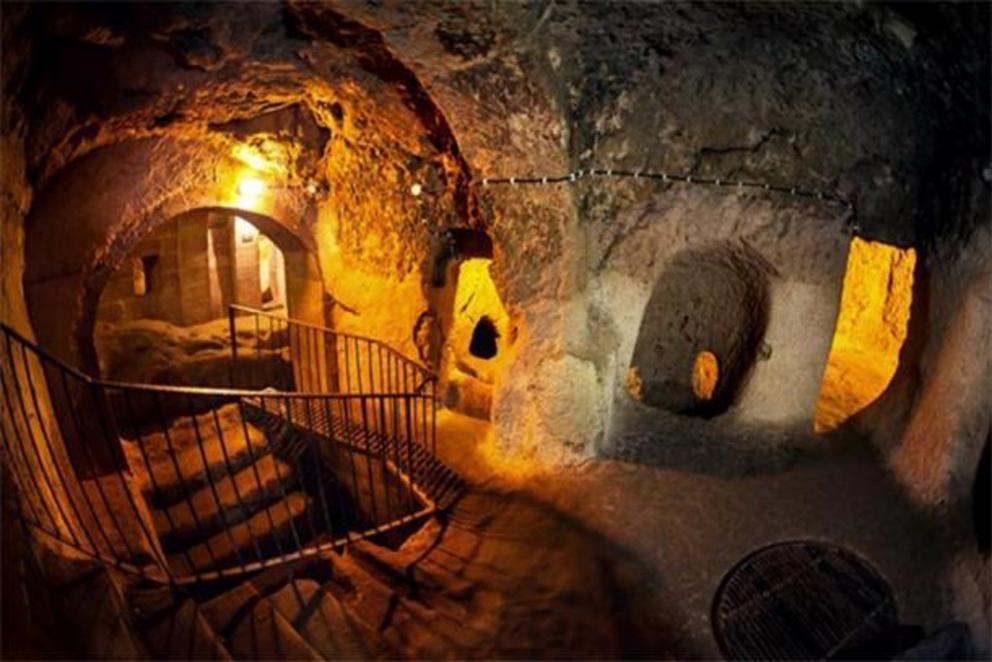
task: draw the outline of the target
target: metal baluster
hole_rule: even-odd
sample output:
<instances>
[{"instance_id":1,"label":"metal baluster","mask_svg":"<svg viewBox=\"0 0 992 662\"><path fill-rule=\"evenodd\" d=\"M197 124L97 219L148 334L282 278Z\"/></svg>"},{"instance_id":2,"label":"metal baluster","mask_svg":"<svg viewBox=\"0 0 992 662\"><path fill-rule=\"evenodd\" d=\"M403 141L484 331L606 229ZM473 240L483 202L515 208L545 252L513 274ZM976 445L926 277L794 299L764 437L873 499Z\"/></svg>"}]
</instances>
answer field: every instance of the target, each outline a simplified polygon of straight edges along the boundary
<instances>
[{"instance_id":1,"label":"metal baluster","mask_svg":"<svg viewBox=\"0 0 992 662\"><path fill-rule=\"evenodd\" d=\"M232 546L232 550L242 571L246 571L245 564L238 544L225 517L225 510L216 488L216 484L206 455L204 443L196 416L196 409L191 395L187 394L185 399L188 413L193 428L197 446L204 468L210 491L221 519L221 524ZM191 499L188 503L191 511L196 509L194 504Z\"/></svg>"},{"instance_id":2,"label":"metal baluster","mask_svg":"<svg viewBox=\"0 0 992 662\"><path fill-rule=\"evenodd\" d=\"M351 377L350 358L348 354L348 336L341 336L343 348L346 382L346 387L345 392L350 394L352 390L351 385Z\"/></svg>"},{"instance_id":3,"label":"metal baluster","mask_svg":"<svg viewBox=\"0 0 992 662\"><path fill-rule=\"evenodd\" d=\"M398 466L402 461L402 432L400 426L400 413L402 402L402 394L395 394L392 401L393 413L393 440L398 460ZM408 483L406 487L408 507L412 510L414 505L413 486L416 480L415 469L412 460L408 454L407 459L405 472L408 478ZM394 368L397 367L394 360Z\"/></svg>"},{"instance_id":4,"label":"metal baluster","mask_svg":"<svg viewBox=\"0 0 992 662\"><path fill-rule=\"evenodd\" d=\"M367 372L367 383L369 388L368 392L375 393L374 376L372 353L372 342L365 340L367 359L367 364L366 368Z\"/></svg>"},{"instance_id":5,"label":"metal baluster","mask_svg":"<svg viewBox=\"0 0 992 662\"><path fill-rule=\"evenodd\" d=\"M159 495L160 489L147 453L143 436L138 431L138 425L134 423L135 442L138 447L149 476L154 493ZM128 418L133 422L137 420L135 416L128 390L123 389L122 393ZM165 507L163 511L172 534L181 537L168 507ZM175 578L166 557L160 560L162 568L170 577ZM193 562L186 547L183 547L183 553L189 565L193 568ZM146 498L146 504L152 511L152 506Z\"/></svg>"},{"instance_id":6,"label":"metal baluster","mask_svg":"<svg viewBox=\"0 0 992 662\"><path fill-rule=\"evenodd\" d=\"M423 430L423 445L425 450L429 450L428 429L428 421L427 410L428 406L427 383L426 380L420 390L421 398L421 414ZM422 378L429 379L425 373Z\"/></svg>"},{"instance_id":7,"label":"metal baluster","mask_svg":"<svg viewBox=\"0 0 992 662\"><path fill-rule=\"evenodd\" d=\"M186 478L182 472L168 428L161 400L161 393L157 391L152 394L158 416L158 421L162 431L170 459L177 476L183 496L183 500L189 505L192 517L197 533L197 538L202 541L212 566L216 568L218 563L198 515L192 504ZM201 580L201 571L194 563L190 568L196 580Z\"/></svg>"},{"instance_id":8,"label":"metal baluster","mask_svg":"<svg viewBox=\"0 0 992 662\"><path fill-rule=\"evenodd\" d=\"M407 430L406 439L406 446L408 461L412 468L413 464L413 460L411 440L410 400L410 395L408 394L403 396L404 405L406 410L406 426Z\"/></svg>"},{"instance_id":9,"label":"metal baluster","mask_svg":"<svg viewBox=\"0 0 992 662\"><path fill-rule=\"evenodd\" d=\"M341 408L343 417L345 444L351 467L352 479L352 485L356 503L356 507L360 513L362 505L361 493L358 482L358 474L355 460L355 456L358 447L357 444L350 441L350 437L353 433L351 429L350 415L349 411L351 404L351 396L344 396L339 401Z\"/></svg>"},{"instance_id":10,"label":"metal baluster","mask_svg":"<svg viewBox=\"0 0 992 662\"><path fill-rule=\"evenodd\" d=\"M290 322L291 328L295 330L296 359L294 363L297 371L296 391L308 391L308 379L304 354L304 350L301 329L297 324Z\"/></svg>"},{"instance_id":11,"label":"metal baluster","mask_svg":"<svg viewBox=\"0 0 992 662\"><path fill-rule=\"evenodd\" d=\"M321 367L319 345L319 339L316 329L308 327L308 334L310 338L311 367L314 381L313 388L313 392L318 393L323 392L321 376Z\"/></svg>"},{"instance_id":12,"label":"metal baluster","mask_svg":"<svg viewBox=\"0 0 992 662\"><path fill-rule=\"evenodd\" d=\"M24 396L20 382L17 375L16 363L13 357L13 349L8 335L7 342L7 349L13 381L14 388L17 394L21 412L32 450L38 463L38 468L47 487L49 493L54 501L61 520L72 535L73 543L78 548L78 541L61 504L62 500L58 498L50 478L49 472L39 452L26 407L24 403ZM62 538L58 523L53 520L53 532L57 537ZM26 362L25 369L29 371Z\"/></svg>"},{"instance_id":13,"label":"metal baluster","mask_svg":"<svg viewBox=\"0 0 992 662\"><path fill-rule=\"evenodd\" d=\"M239 411L239 415L249 457L249 461L260 492L265 490L258 468L253 449L247 421L245 416L243 399L239 398L237 402ZM268 504L264 508L273 536L273 541L279 557L282 562L286 562L286 556L276 531L275 521L271 512L272 504ZM282 484L282 479L279 472L277 458L273 456L274 465L276 469L276 475L277 485L283 498L283 502L288 509L286 502L286 494Z\"/></svg>"},{"instance_id":14,"label":"metal baluster","mask_svg":"<svg viewBox=\"0 0 992 662\"><path fill-rule=\"evenodd\" d=\"M401 392L405 395L406 398L409 398L411 391L408 381L408 376L410 368L408 362L404 360L403 363ZM411 428L411 422L410 417L411 411L407 402L406 411L407 420L406 423L406 432L409 439Z\"/></svg>"},{"instance_id":15,"label":"metal baluster","mask_svg":"<svg viewBox=\"0 0 992 662\"><path fill-rule=\"evenodd\" d=\"M352 460L352 470L354 474L353 456L345 447L342 451L342 445L336 441L333 431L333 415L330 398L322 398L322 403L327 423L328 440L338 448L330 448L330 453L342 452L346 453ZM347 539L351 530L350 519L341 483L341 478L335 475L335 480L333 481L337 495L337 504L339 513L344 530L344 534Z\"/></svg>"},{"instance_id":16,"label":"metal baluster","mask_svg":"<svg viewBox=\"0 0 992 662\"><path fill-rule=\"evenodd\" d=\"M368 477L373 522L379 524L376 505L375 488L372 469L373 456L366 408L366 397L363 395L358 395L359 403L361 408L362 420L362 435L365 441L367 477Z\"/></svg>"},{"instance_id":17,"label":"metal baluster","mask_svg":"<svg viewBox=\"0 0 992 662\"><path fill-rule=\"evenodd\" d=\"M274 465L276 473L277 483L279 487L282 498L282 502L287 513L288 523L294 540L296 544L296 550L299 551L303 549L302 541L297 530L285 487L284 481L279 468L279 463L276 461ZM266 396L259 395L259 400L263 415L263 419L268 420L270 415L268 410L265 405ZM279 460L268 434L265 435L267 445L275 460ZM273 524L273 538L278 538L278 535Z\"/></svg>"},{"instance_id":18,"label":"metal baluster","mask_svg":"<svg viewBox=\"0 0 992 662\"><path fill-rule=\"evenodd\" d=\"M262 353L262 338L261 321L258 316L258 313L251 313L255 320L255 364L252 369L252 377L264 375L264 370L259 370L259 366L265 365ZM260 384L252 384L251 388L259 388ZM271 336L272 327L273 326L269 325L269 331Z\"/></svg>"},{"instance_id":19,"label":"metal baluster","mask_svg":"<svg viewBox=\"0 0 992 662\"><path fill-rule=\"evenodd\" d=\"M288 359L290 370L290 380L291 386L284 390L292 390L294 391L299 389L298 368L298 363L294 356L293 329L293 325L287 321L285 325L288 348Z\"/></svg>"},{"instance_id":20,"label":"metal baluster","mask_svg":"<svg viewBox=\"0 0 992 662\"><path fill-rule=\"evenodd\" d=\"M27 505L31 512L29 522L38 528L45 528L35 507L27 496L29 486L22 476L22 467L14 456L13 449L13 444L7 433L5 425L0 420L0 437L2 437L6 457L11 470L18 493L18 514L22 520L28 521L23 511L23 504ZM12 414L7 420L15 435L19 437L19 431ZM2 368L0 368L0 387L6 392L2 375ZM9 407L4 411L10 411Z\"/></svg>"},{"instance_id":21,"label":"metal baluster","mask_svg":"<svg viewBox=\"0 0 992 662\"><path fill-rule=\"evenodd\" d=\"M402 500L402 492L405 488L407 492L408 501L409 503L410 484L404 484L400 477L400 474L406 473L407 480L412 482L412 476L409 469L405 472L403 470L401 456L399 438L394 434L390 436L390 440L393 450L393 459L397 474L397 481L399 493L398 496ZM394 423L395 421L395 414L397 407L397 400L394 394L389 401L394 414Z\"/></svg>"},{"instance_id":22,"label":"metal baluster","mask_svg":"<svg viewBox=\"0 0 992 662\"><path fill-rule=\"evenodd\" d=\"M26 348L21 344L22 359L24 364L26 378L36 418L46 447L57 477L74 516L86 539L96 554L97 549L93 539L80 514L73 494L62 467L61 459L57 455L42 414L39 404L37 392L28 362ZM75 540L79 540L71 523L67 522ZM44 364L39 360L39 367L44 373ZM77 542L77 547L83 549ZM56 415L53 409L52 416ZM82 491L82 485L78 486Z\"/></svg>"},{"instance_id":23,"label":"metal baluster","mask_svg":"<svg viewBox=\"0 0 992 662\"><path fill-rule=\"evenodd\" d=\"M250 512L246 506L241 494L237 479L237 475L232 465L216 407L212 412L214 424L222 453L227 474L230 478L238 506L242 512L246 515L244 522L249 534L254 549L259 561L265 560L251 525ZM259 485L260 495L264 500L264 489Z\"/></svg>"},{"instance_id":24,"label":"metal baluster","mask_svg":"<svg viewBox=\"0 0 992 662\"><path fill-rule=\"evenodd\" d=\"M93 482L102 500L104 509L112 521L122 540L127 538L117 517L113 517L113 509L101 482L98 477L99 469L88 443L82 441L82 426L77 415L77 411L67 387L65 370L62 374L63 387L69 405L70 416L77 438L81 440L81 447L94 477ZM103 519L94 513L94 518L107 545L108 555L113 558L115 563L120 563L113 546L105 530ZM87 492L81 483L81 491L87 496L87 500L92 508L92 503L88 498Z\"/></svg>"},{"instance_id":25,"label":"metal baluster","mask_svg":"<svg viewBox=\"0 0 992 662\"><path fill-rule=\"evenodd\" d=\"M7 411L10 412L9 420L18 442L18 446L23 462L24 471L30 477L39 502L44 506L45 513L48 517L53 533L58 531L57 522L48 500L46 499L37 479L37 472L31 470L30 461L24 447L24 441L19 428L7 386L7 381L4 377L0 382L4 395L4 400L7 405ZM8 363L13 375L17 368L10 359ZM9 358L10 337L5 334ZM25 434L30 438L30 426L25 428ZM44 529L44 524L39 520L39 528Z\"/></svg>"},{"instance_id":26,"label":"metal baluster","mask_svg":"<svg viewBox=\"0 0 992 662\"><path fill-rule=\"evenodd\" d=\"M306 489L306 477L305 468L302 462L302 452L298 453L293 452L294 457L293 460L296 466L300 483L304 494L308 499L309 495ZM283 402L286 413L286 419L294 436L298 434L295 428L292 411L292 403L299 400L295 398L291 399L287 396L283 396ZM305 509L306 515L306 519L309 525L312 536L312 540L316 541L318 537L317 529L314 523L312 510L309 506ZM308 444L309 440L304 438L303 443ZM304 548L301 545L300 550Z\"/></svg>"},{"instance_id":27,"label":"metal baluster","mask_svg":"<svg viewBox=\"0 0 992 662\"><path fill-rule=\"evenodd\" d=\"M382 473L382 489L384 497L387 521L391 519L392 510L388 476L389 474L387 466L388 450L388 439L383 433L385 413L384 408L384 397L380 395L374 398L379 401L379 418L380 416L378 436L380 440L380 469Z\"/></svg>"},{"instance_id":28,"label":"metal baluster","mask_svg":"<svg viewBox=\"0 0 992 662\"><path fill-rule=\"evenodd\" d=\"M437 384L436 378L432 377L430 384L430 391L431 399L430 403L431 411L431 452L432 456L436 457L436 449L437 437L436 424L437 402L436 388Z\"/></svg>"},{"instance_id":29,"label":"metal baluster","mask_svg":"<svg viewBox=\"0 0 992 662\"><path fill-rule=\"evenodd\" d=\"M328 504L324 487L324 483L322 475L318 474L317 478L318 490L328 534L333 542L334 532L330 517ZM323 461L320 455L318 445L320 437L312 433L308 442L310 446L311 454L315 456L315 467L323 467ZM307 423L309 430L314 430L310 399L304 399L305 410Z\"/></svg>"},{"instance_id":30,"label":"metal baluster","mask_svg":"<svg viewBox=\"0 0 992 662\"><path fill-rule=\"evenodd\" d=\"M268 356L264 359L262 371L268 376L262 385L274 385L278 387L282 386L283 381L279 372L282 357L280 348L277 354L273 318L269 316L268 321L269 332L268 345Z\"/></svg>"},{"instance_id":31,"label":"metal baluster","mask_svg":"<svg viewBox=\"0 0 992 662\"><path fill-rule=\"evenodd\" d=\"M352 389L353 393L358 394L362 393L360 356L360 343L358 338L349 338L351 346L350 352L353 365L353 380Z\"/></svg>"}]
</instances>

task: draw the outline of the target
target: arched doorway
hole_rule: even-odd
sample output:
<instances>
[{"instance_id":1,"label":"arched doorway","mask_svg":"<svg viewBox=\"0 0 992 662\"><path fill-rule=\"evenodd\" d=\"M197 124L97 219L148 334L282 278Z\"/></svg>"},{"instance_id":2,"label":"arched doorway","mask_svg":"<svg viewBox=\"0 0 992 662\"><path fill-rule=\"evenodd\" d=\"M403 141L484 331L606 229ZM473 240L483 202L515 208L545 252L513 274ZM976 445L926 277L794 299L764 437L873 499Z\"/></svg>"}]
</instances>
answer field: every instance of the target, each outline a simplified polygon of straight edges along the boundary
<instances>
[{"instance_id":1,"label":"arched doorway","mask_svg":"<svg viewBox=\"0 0 992 662\"><path fill-rule=\"evenodd\" d=\"M101 376L117 381L226 386L230 336L227 319L229 304L244 305L281 316L302 316L313 323L323 323L319 274L315 259L298 238L265 216L231 208L197 208L163 222L142 237L109 275L97 299L93 337Z\"/></svg>"}]
</instances>

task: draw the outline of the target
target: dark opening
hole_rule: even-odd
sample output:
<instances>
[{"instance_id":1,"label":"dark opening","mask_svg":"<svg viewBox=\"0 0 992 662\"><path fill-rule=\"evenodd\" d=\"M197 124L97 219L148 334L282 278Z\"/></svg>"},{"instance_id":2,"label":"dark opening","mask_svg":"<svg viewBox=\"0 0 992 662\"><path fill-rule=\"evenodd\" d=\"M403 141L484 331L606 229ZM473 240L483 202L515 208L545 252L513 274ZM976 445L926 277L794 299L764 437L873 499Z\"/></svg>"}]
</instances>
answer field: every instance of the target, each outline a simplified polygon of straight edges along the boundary
<instances>
[{"instance_id":1,"label":"dark opening","mask_svg":"<svg viewBox=\"0 0 992 662\"><path fill-rule=\"evenodd\" d=\"M487 316L483 316L477 323L474 329L470 343L469 350L470 354L481 359L491 359L498 353L497 342L499 334L492 320Z\"/></svg>"},{"instance_id":2,"label":"dark opening","mask_svg":"<svg viewBox=\"0 0 992 662\"><path fill-rule=\"evenodd\" d=\"M159 261L159 256L156 254L142 256L141 260L141 264L144 280L144 295L154 291L156 283L155 272L155 268Z\"/></svg>"},{"instance_id":3,"label":"dark opening","mask_svg":"<svg viewBox=\"0 0 992 662\"><path fill-rule=\"evenodd\" d=\"M972 495L972 511L977 547L982 554L989 555L992 543L992 503L992 460L990 456L990 445L992 439L987 439L979 462ZM992 437L992 430L989 435Z\"/></svg>"}]
</instances>

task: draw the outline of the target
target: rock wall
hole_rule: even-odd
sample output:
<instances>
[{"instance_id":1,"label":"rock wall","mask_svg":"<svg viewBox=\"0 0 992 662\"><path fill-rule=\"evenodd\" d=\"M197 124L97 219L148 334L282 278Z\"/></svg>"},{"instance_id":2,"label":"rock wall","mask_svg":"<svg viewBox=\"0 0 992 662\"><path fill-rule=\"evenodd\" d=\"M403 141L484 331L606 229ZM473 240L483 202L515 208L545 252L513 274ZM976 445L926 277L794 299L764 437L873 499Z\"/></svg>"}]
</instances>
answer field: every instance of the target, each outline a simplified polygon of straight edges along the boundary
<instances>
[{"instance_id":1,"label":"rock wall","mask_svg":"<svg viewBox=\"0 0 992 662\"><path fill-rule=\"evenodd\" d=\"M457 284L435 285L435 273L457 274L457 261L438 249L448 228L472 229L492 240L492 281L506 313L500 363L491 371L493 435L487 450L491 461L514 473L583 461L649 422L656 435L718 432L772 453L785 440L807 442L838 311L850 236L917 250L913 305L898 370L887 391L856 423L887 454L894 472L917 501L945 514L961 509L990 423L989 136L989 6L982 4L586 3L347 2L238 4L12 5L3 11L2 318L74 363L93 369L92 330L97 301L110 273L142 238L169 218L194 208L240 209L294 237L306 259L289 286L312 288L305 316L385 340L412 355L438 356L449 332ZM648 308L656 293L669 293L672 309L697 310L668 279L680 258L716 245L765 263L764 332L747 336L751 347L722 408L686 429L684 415L656 413L629 399L628 372L643 327L679 328L680 321ZM484 177L556 175L589 168L675 173L696 178L693 184L599 176L551 185L484 185ZM705 185L699 179L770 184L785 191ZM678 356L670 365L685 387L690 357ZM791 188L826 192L829 199L789 195ZM261 193L244 195L245 178L261 181ZM701 322L716 321L717 294ZM704 349L694 334L681 352Z\"/></svg>"},{"instance_id":2,"label":"rock wall","mask_svg":"<svg viewBox=\"0 0 992 662\"><path fill-rule=\"evenodd\" d=\"M348 22L343 17L329 18L313 7L241 6L236 21L224 6L173 8L135 5L115 18L96 6L54 12L39 7L25 13L39 42L30 54L32 68L16 101L35 117L27 129L27 169L40 196L30 212L25 280L37 330L59 355L93 368L90 338L94 305L108 276L140 238L166 219L194 208L226 207L264 214L287 229L319 260L326 298L345 304L317 318L352 330L376 332L409 349L414 322L427 305L420 282L432 233L467 221L463 165L443 118L388 51L362 39L338 34ZM245 200L238 190L245 173L264 182L263 199ZM67 80L63 72L79 68L77 80ZM417 197L410 192L415 184L428 194ZM367 302L352 295L372 292Z\"/></svg>"},{"instance_id":3,"label":"rock wall","mask_svg":"<svg viewBox=\"0 0 992 662\"><path fill-rule=\"evenodd\" d=\"M108 272L137 240L163 219L193 207L238 206L238 179L247 169L266 180L268 199L255 207L297 236L318 261L325 297L336 303L323 316L344 330L369 332L414 354L417 323L441 301L428 282L437 238L446 227L476 227L493 239L492 275L515 332L492 397L500 451L556 462L588 456L607 444L645 307L676 251L714 241L747 246L773 267L760 359L743 372L725 418L798 430L808 425L834 323L849 233L927 250L941 239L959 245L976 223L951 204L987 155L970 136L981 132L987 61L961 56L983 39L985 8L867 6L594 4L570 2L541 5L346 2L245 6L234 19L222 4L197 7L134 5L116 16L97 6L54 11L40 7L8 13L4 29L35 35L4 49L13 86L8 117L32 117L5 134L4 150L16 165L23 139L25 181L5 169L5 230L15 251L5 270L10 310L16 309L18 214L29 211L25 277L36 331L61 355L86 362L91 309ZM777 194L603 177L550 186L479 186L481 175L548 175L597 166L756 182L828 192L851 206ZM63 331L56 319L67 311L75 321ZM556 413L577 410L583 417L565 421ZM938 37L949 32L961 36L954 45Z\"/></svg>"}]
</instances>

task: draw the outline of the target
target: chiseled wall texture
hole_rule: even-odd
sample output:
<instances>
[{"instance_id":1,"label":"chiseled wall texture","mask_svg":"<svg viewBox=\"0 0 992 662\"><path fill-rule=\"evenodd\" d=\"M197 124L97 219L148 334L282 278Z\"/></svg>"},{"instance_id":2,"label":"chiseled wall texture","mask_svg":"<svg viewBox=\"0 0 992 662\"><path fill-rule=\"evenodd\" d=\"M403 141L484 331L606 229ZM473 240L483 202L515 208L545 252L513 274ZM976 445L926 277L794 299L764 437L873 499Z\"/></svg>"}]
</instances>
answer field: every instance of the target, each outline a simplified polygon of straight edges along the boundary
<instances>
[{"instance_id":1,"label":"chiseled wall texture","mask_svg":"<svg viewBox=\"0 0 992 662\"><path fill-rule=\"evenodd\" d=\"M705 425L769 436L808 433L836 319L849 238L854 234L918 251L914 313L900 368L884 398L888 413L861 417L859 424L884 449L911 495L942 510L959 506L987 434L990 391L988 361L989 68L987 54L989 9L986 5L538 3L352 2L327 4L151 5L5 8L4 16L3 319L35 334L63 356L82 360L97 298L110 271L144 235L166 219L194 207L237 206L231 194L244 167L260 166L271 188L257 210L294 235L318 263L325 318L341 329L375 335L414 355L416 320L455 299L429 282L447 227L484 229L495 245L490 270L514 337L493 376L491 458L516 471L531 465L567 465L606 449L623 418L626 374L646 304L671 258L681 250L714 241L745 244L771 264L767 360L756 362L731 409ZM592 167L669 172L761 182L837 194L854 207L773 192L600 178L553 186L480 186L482 176L554 175ZM110 12L128 11L128 21L111 20Z\"/></svg>"},{"instance_id":2,"label":"chiseled wall texture","mask_svg":"<svg viewBox=\"0 0 992 662\"><path fill-rule=\"evenodd\" d=\"M990 424L989 88L988 5L542 3L346 2L324 3L76 6L11 5L3 11L2 242L0 316L71 361L93 367L92 328L99 294L113 269L154 227L191 208L238 205L236 184L247 168L268 182L267 198L250 205L289 233L309 257L288 285L318 289L308 312L342 329L374 335L415 355L415 327L424 314L450 320L455 283L442 293L430 283L447 227L476 227L494 240L491 274L511 332L492 380L490 457L508 470L567 464L606 450L629 412L626 376L646 305L674 255L713 242L745 245L771 264L765 357L751 368L731 408L702 426L766 439L808 434L835 323L849 238L854 233L919 252L910 331L889 391L857 423L883 449L909 494L942 514L966 508L968 487ZM593 167L674 172L831 192L854 204L852 208L769 192L602 178L555 186L479 186L481 176L553 175Z\"/></svg>"}]
</instances>

